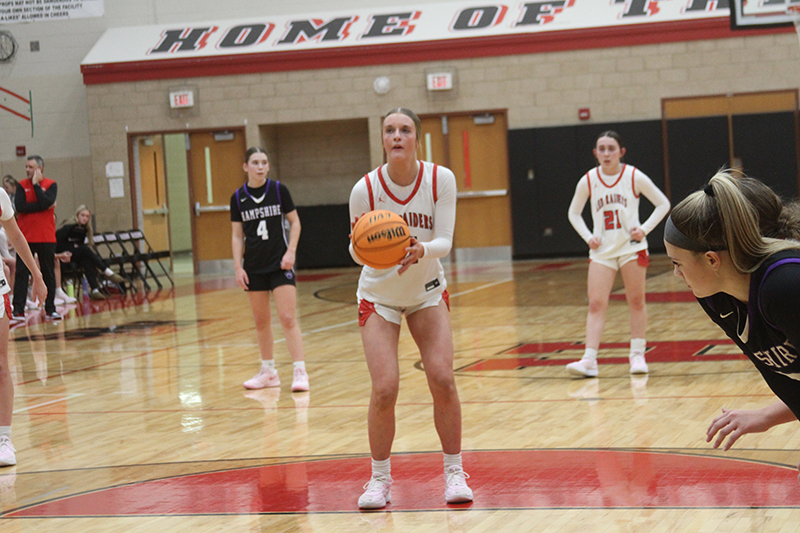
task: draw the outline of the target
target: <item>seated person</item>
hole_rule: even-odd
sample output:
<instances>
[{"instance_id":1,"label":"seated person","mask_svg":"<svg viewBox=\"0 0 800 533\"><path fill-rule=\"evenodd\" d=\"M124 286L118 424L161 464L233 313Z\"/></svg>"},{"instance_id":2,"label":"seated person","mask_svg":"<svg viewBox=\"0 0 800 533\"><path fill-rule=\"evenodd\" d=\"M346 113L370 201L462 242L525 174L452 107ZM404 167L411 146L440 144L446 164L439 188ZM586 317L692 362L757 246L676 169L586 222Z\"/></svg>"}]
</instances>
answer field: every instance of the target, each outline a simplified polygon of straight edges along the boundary
<instances>
[{"instance_id":1,"label":"seated person","mask_svg":"<svg viewBox=\"0 0 800 533\"><path fill-rule=\"evenodd\" d=\"M62 289L61 263L67 263L71 262L71 252L67 251L55 254L55 261L54 270L56 281L56 289L55 304L58 305L68 304L77 302L77 299L71 296Z\"/></svg>"},{"instance_id":2,"label":"seated person","mask_svg":"<svg viewBox=\"0 0 800 533\"><path fill-rule=\"evenodd\" d=\"M56 231L56 253L71 252L71 262L76 264L82 268L91 289L90 295L91 299L105 299L105 295L100 291L97 276L97 270L101 271L105 277L115 283L120 284L124 282L124 278L111 270L89 245L93 245L93 233L90 223L91 213L85 205L80 205L76 211L75 216Z\"/></svg>"}]
</instances>

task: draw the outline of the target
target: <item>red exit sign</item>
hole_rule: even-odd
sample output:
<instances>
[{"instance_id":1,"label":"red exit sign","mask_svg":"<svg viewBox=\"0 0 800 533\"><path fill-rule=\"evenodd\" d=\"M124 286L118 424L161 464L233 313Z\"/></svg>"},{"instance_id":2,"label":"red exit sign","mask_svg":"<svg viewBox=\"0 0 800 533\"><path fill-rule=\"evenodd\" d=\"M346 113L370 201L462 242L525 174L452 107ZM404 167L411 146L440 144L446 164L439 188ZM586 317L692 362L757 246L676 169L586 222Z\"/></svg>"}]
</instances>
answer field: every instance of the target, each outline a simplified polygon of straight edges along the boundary
<instances>
[{"instance_id":1,"label":"red exit sign","mask_svg":"<svg viewBox=\"0 0 800 533\"><path fill-rule=\"evenodd\" d=\"M180 91L170 92L170 108L186 108L194 106L194 96L193 91L187 90L185 91Z\"/></svg>"},{"instance_id":2,"label":"red exit sign","mask_svg":"<svg viewBox=\"0 0 800 533\"><path fill-rule=\"evenodd\" d=\"M453 88L453 77L452 73L433 73L427 75L427 86L428 90L449 90Z\"/></svg>"}]
</instances>

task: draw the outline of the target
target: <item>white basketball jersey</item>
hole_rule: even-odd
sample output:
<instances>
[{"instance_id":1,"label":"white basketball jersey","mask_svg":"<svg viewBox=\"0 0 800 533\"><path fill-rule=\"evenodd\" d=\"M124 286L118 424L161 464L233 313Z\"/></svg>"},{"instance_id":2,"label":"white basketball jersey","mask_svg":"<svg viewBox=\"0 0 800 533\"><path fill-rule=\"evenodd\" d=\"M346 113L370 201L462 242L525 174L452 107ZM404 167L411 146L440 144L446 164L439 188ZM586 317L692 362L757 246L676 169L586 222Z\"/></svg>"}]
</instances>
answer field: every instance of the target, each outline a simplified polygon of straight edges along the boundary
<instances>
[{"instance_id":1,"label":"white basketball jersey","mask_svg":"<svg viewBox=\"0 0 800 533\"><path fill-rule=\"evenodd\" d=\"M5 190L0 190L0 220L7 221L14 217L14 210L10 199ZM12 289L5 277L4 269L0 267L0 305L3 305L2 295L11 292ZM7 247L7 236L3 233L2 245Z\"/></svg>"},{"instance_id":2,"label":"white basketball jersey","mask_svg":"<svg viewBox=\"0 0 800 533\"><path fill-rule=\"evenodd\" d=\"M591 211L593 220L593 235L602 239L601 245L596 250L590 250L590 259L610 259L648 249L646 239L638 242L631 239L630 228L640 227L639 214L639 196L634 187L634 175L638 170L631 165L623 164L618 176L609 176L602 173L599 166L586 173L589 186Z\"/></svg>"},{"instance_id":3,"label":"white basketball jersey","mask_svg":"<svg viewBox=\"0 0 800 533\"><path fill-rule=\"evenodd\" d=\"M416 180L409 186L397 186L386 173L386 165L377 168L363 177L353 190L364 191L365 184L368 200L364 205L365 211L378 210L387 210L402 216L407 223L412 236L422 243L433 241L437 195L437 174L451 171L432 163L420 161L420 170ZM396 274L399 267L378 270L364 265L360 278L357 297L371 302L403 308L420 304L445 290L446 284L443 268L439 259L425 256L401 275Z\"/></svg>"}]
</instances>

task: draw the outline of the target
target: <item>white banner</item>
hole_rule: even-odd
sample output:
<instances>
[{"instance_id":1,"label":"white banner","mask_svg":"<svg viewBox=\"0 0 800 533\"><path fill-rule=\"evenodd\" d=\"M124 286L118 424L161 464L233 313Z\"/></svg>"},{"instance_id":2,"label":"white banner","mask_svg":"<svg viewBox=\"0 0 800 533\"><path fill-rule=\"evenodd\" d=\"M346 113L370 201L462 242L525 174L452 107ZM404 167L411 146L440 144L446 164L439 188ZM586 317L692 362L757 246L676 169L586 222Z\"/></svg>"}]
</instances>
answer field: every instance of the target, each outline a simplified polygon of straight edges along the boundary
<instances>
[{"instance_id":1,"label":"white banner","mask_svg":"<svg viewBox=\"0 0 800 533\"><path fill-rule=\"evenodd\" d=\"M464 0L457 2L354 9L335 12L312 12L291 16L262 16L236 20L215 20L199 23L114 28L108 29L81 63L86 65L167 59L192 58L289 51L303 51L390 44L415 43L478 37L500 37L569 30L578 30L729 17L728 3L721 0L548 0L477 3Z\"/></svg>"},{"instance_id":2,"label":"white banner","mask_svg":"<svg viewBox=\"0 0 800 533\"><path fill-rule=\"evenodd\" d=\"M104 0L86 0L74 1L52 0L0 0L0 24L55 20L63 20L92 17L102 17L104 13Z\"/></svg>"}]
</instances>

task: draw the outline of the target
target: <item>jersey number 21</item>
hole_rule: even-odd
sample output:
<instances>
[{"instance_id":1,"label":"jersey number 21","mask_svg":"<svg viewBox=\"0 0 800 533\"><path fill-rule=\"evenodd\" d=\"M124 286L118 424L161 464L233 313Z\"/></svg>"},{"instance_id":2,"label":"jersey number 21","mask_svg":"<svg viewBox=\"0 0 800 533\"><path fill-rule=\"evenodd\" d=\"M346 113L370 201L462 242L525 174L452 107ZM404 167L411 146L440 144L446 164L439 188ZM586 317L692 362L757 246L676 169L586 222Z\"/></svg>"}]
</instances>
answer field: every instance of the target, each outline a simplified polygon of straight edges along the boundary
<instances>
[{"instance_id":1,"label":"jersey number 21","mask_svg":"<svg viewBox=\"0 0 800 533\"><path fill-rule=\"evenodd\" d=\"M619 218L619 214L617 210L610 210L604 212L605 229L608 230L619 229L622 227Z\"/></svg>"}]
</instances>

